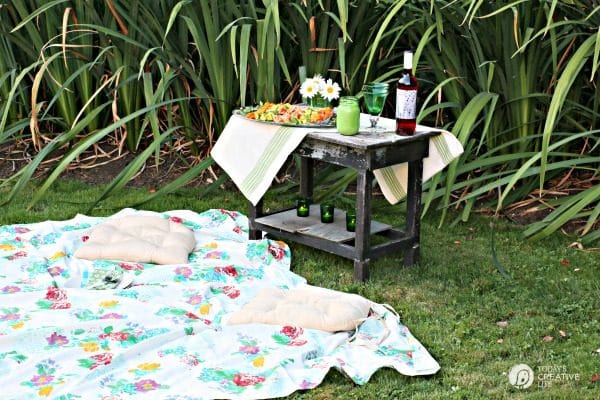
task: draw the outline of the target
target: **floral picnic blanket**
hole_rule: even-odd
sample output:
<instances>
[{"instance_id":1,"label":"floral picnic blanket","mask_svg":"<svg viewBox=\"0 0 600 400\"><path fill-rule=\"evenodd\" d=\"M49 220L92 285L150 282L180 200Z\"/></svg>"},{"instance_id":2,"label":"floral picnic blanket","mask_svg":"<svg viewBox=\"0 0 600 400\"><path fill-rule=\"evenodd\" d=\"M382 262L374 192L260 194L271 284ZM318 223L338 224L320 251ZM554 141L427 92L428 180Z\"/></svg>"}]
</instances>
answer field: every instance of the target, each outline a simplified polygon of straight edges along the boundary
<instances>
[{"instance_id":1,"label":"floral picnic blanket","mask_svg":"<svg viewBox=\"0 0 600 400\"><path fill-rule=\"evenodd\" d=\"M0 227L0 385L3 399L26 399L42 397L62 399L128 399L132 398L197 399L223 398L258 399L286 396L292 392L317 387L331 367L338 369L358 384L365 384L378 368L390 367L405 375L434 374L440 366L391 311L376 303L372 308L377 318L369 318L354 332L331 333L299 327L252 324L244 325L226 325L227 317L252 299L259 290L266 287L291 288L306 284L304 279L290 271L291 250L285 243L268 239L248 241L247 217L235 212L215 209L200 213L182 210L159 213L126 209L108 218L136 215L158 215L183 224L195 232L196 246L185 265L160 265L113 261L91 261L74 258L72 254L87 239L92 227L107 218L79 215L70 220Z\"/></svg>"}]
</instances>

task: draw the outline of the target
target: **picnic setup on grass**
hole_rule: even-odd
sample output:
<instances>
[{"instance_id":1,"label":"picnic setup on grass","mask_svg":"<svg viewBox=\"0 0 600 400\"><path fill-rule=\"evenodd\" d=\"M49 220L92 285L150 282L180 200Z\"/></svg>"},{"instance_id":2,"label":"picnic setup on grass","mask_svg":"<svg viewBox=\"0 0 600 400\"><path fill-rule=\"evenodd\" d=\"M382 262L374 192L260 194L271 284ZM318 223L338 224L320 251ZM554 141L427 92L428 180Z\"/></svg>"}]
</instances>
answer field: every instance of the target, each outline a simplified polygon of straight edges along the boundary
<instances>
[{"instance_id":1,"label":"picnic setup on grass","mask_svg":"<svg viewBox=\"0 0 600 400\"><path fill-rule=\"evenodd\" d=\"M342 100L335 111L312 106L268 105L234 112L211 152L213 157L249 201L248 217L238 210L175 210L160 212L125 209L109 217L76 216L69 220L0 226L0 382L3 398L116 399L143 398L180 399L262 399L279 397L318 386L333 367L357 384L364 385L379 368L392 368L405 376L434 375L441 367L401 321L389 305L379 304L361 296L309 285L304 278L290 271L293 255L286 241L293 241L352 260L355 281L368 280L370 261L390 253L404 251L404 265L413 265L419 261L420 233L419 225L421 184L462 153L462 146L450 132L414 124L414 114L403 119L379 118L380 109L370 115L360 113L356 98ZM313 168L316 161L354 168L357 172L356 210L342 211L326 203L312 204ZM293 152L301 157L299 201L287 208L265 214L262 200L277 172ZM371 219L372 190L375 179L390 204L407 198L407 217L404 231ZM386 238L386 242L370 246L373 233ZM387 87L374 85L373 94L387 94ZM282 123L272 118L286 116ZM260 119L270 111L270 119Z\"/></svg>"}]
</instances>

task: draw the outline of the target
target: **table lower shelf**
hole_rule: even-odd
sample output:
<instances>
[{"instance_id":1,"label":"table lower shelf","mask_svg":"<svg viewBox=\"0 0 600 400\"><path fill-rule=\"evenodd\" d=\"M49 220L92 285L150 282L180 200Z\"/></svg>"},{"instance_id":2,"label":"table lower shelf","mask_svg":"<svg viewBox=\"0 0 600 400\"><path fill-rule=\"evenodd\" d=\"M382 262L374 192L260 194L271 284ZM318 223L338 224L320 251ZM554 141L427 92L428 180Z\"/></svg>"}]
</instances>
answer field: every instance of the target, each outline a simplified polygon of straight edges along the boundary
<instances>
[{"instance_id":1,"label":"table lower shelf","mask_svg":"<svg viewBox=\"0 0 600 400\"><path fill-rule=\"evenodd\" d=\"M334 223L322 223L320 220L320 210L319 205L311 205L310 210L310 215L307 217L297 217L295 209L285 211L273 214L256 219L256 222L262 225L274 228L278 230L294 234L300 234L318 238L338 243L350 241L355 238L355 232L350 232L346 230L346 222L345 224L346 213L338 209L334 209ZM371 233L374 234L392 229L391 225L385 224L375 221L371 221Z\"/></svg>"},{"instance_id":2,"label":"table lower shelf","mask_svg":"<svg viewBox=\"0 0 600 400\"><path fill-rule=\"evenodd\" d=\"M311 205L310 217L297 217L295 209L273 213L256 219L252 223L253 228L283 240L287 240L332 253L354 261L361 260L375 259L400 250L418 246L418 239L407 235L403 231L395 229L390 225L371 220L371 234L387 238L386 242L368 246L370 250L361 258L353 242L356 238L355 233L346 231L345 224L345 212L340 210L335 211L333 223L321 223L319 205Z\"/></svg>"}]
</instances>

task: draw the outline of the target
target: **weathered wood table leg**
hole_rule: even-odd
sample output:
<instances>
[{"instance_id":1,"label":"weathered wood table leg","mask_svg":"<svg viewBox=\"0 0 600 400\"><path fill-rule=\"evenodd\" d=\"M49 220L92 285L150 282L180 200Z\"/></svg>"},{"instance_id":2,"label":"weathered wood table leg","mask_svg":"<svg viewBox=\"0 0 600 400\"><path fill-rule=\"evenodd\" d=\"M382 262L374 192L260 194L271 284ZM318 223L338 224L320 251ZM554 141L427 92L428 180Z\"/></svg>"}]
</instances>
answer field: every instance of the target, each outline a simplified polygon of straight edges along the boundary
<instances>
[{"instance_id":1,"label":"weathered wood table leg","mask_svg":"<svg viewBox=\"0 0 600 400\"><path fill-rule=\"evenodd\" d=\"M406 235L411 238L411 244L404 254L404 266L411 266L419 262L420 248L420 227L421 205L422 179L423 164L422 159L408 162L408 180L407 203L406 230Z\"/></svg>"},{"instance_id":2,"label":"weathered wood table leg","mask_svg":"<svg viewBox=\"0 0 600 400\"><path fill-rule=\"evenodd\" d=\"M366 281L369 277L370 230L371 212L372 182L374 177L372 171L366 170L359 170L357 177L356 221L355 240L354 277L354 281Z\"/></svg>"},{"instance_id":3,"label":"weathered wood table leg","mask_svg":"<svg viewBox=\"0 0 600 400\"><path fill-rule=\"evenodd\" d=\"M256 206L249 202L248 201L249 207L249 240L258 240L262 239L262 230L254 229L253 224L254 226L254 220L262 216L263 212L263 201L264 200L260 199Z\"/></svg>"},{"instance_id":4,"label":"weathered wood table leg","mask_svg":"<svg viewBox=\"0 0 600 400\"><path fill-rule=\"evenodd\" d=\"M312 198L313 192L313 173L314 159L306 157L300 157L300 196L307 198Z\"/></svg>"}]
</instances>

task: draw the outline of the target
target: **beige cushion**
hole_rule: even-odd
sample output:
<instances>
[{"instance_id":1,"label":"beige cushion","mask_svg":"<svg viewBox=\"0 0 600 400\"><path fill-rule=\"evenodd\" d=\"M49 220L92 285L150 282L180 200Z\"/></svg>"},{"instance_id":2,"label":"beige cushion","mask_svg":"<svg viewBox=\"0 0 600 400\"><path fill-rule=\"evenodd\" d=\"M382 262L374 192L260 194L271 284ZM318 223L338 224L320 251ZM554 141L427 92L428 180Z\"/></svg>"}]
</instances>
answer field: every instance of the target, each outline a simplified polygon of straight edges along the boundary
<instances>
[{"instance_id":1,"label":"beige cushion","mask_svg":"<svg viewBox=\"0 0 600 400\"><path fill-rule=\"evenodd\" d=\"M181 224L160 217L148 216L131 216L111 220L101 224L94 228L88 240L74 252L75 257L91 260L104 259L161 264L182 264L187 263L189 253L195 248L195 240L193 232Z\"/></svg>"},{"instance_id":2,"label":"beige cushion","mask_svg":"<svg viewBox=\"0 0 600 400\"><path fill-rule=\"evenodd\" d=\"M370 301L358 295L345 293L323 288L307 285L287 290L272 288L263 289L258 292L256 297L231 316L227 323L232 325L237 324L257 323L295 326L332 332L348 330L354 330L361 321L368 316L371 305Z\"/></svg>"}]
</instances>

